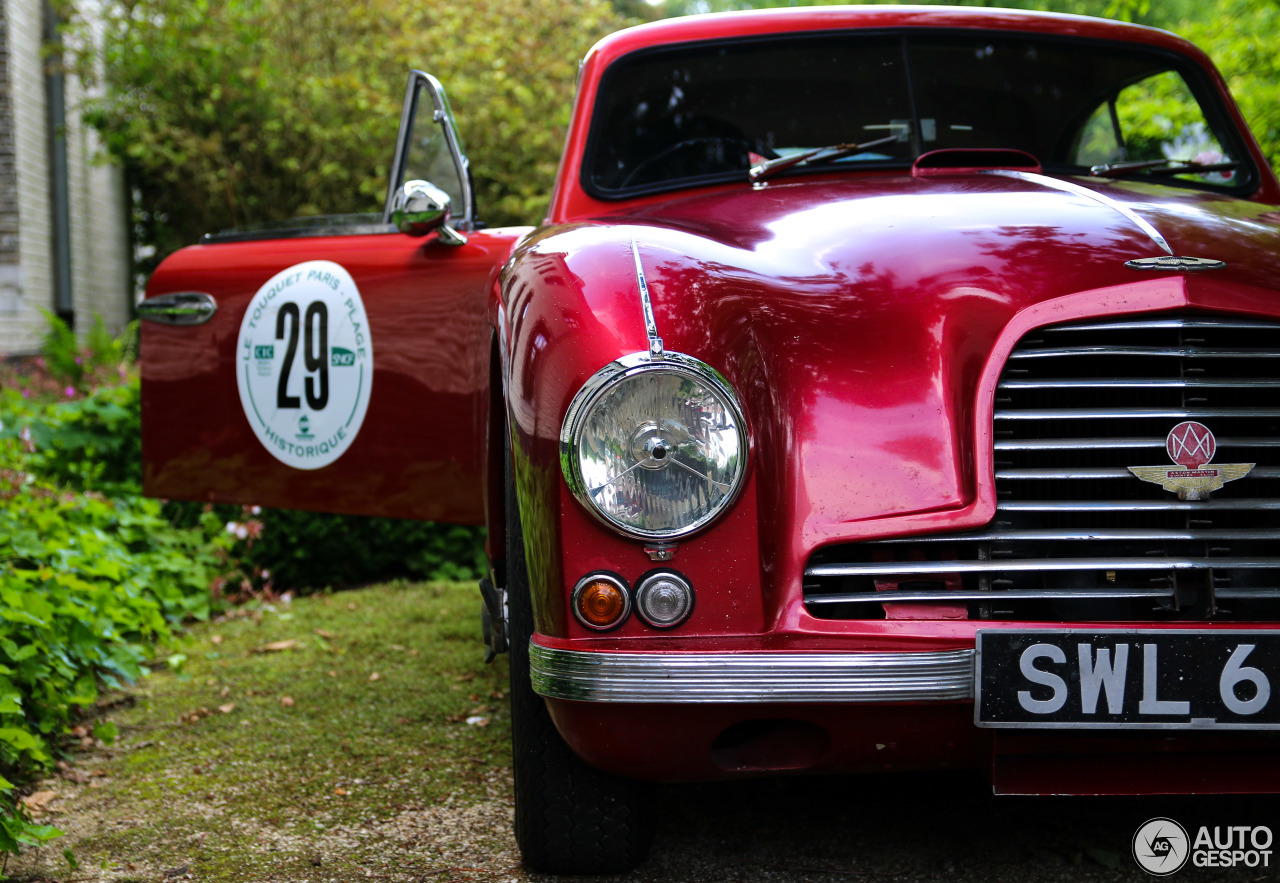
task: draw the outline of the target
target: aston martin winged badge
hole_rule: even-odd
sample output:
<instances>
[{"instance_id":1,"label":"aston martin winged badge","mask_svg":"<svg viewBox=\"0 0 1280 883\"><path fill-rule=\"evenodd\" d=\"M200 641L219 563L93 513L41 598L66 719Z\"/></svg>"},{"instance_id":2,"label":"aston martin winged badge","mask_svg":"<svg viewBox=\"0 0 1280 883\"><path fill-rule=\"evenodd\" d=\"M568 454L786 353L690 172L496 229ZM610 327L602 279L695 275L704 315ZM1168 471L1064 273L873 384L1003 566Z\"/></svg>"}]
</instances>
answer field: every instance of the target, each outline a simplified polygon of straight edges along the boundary
<instances>
[{"instance_id":1,"label":"aston martin winged badge","mask_svg":"<svg viewBox=\"0 0 1280 883\"><path fill-rule=\"evenodd\" d=\"M1216 438L1204 424L1187 420L1174 427L1166 437L1166 451L1178 468L1170 468L1163 466L1132 466L1127 468L1139 479L1161 485L1165 490L1177 493L1179 499L1189 501L1207 500L1212 492L1222 488L1226 482L1245 477L1257 464L1223 464L1208 466L1216 452Z\"/></svg>"}]
</instances>

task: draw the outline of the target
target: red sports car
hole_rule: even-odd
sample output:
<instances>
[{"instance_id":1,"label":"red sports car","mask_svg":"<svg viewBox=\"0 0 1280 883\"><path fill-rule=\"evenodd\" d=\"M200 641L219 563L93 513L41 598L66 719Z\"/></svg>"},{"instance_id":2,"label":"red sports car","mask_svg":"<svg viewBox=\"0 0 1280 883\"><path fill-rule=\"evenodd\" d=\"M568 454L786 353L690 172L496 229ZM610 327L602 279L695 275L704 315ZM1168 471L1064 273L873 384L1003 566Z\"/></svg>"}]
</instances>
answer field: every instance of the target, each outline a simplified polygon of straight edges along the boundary
<instances>
[{"instance_id":1,"label":"red sports car","mask_svg":"<svg viewBox=\"0 0 1280 883\"><path fill-rule=\"evenodd\" d=\"M1280 327L1280 186L1207 57L1162 31L1080 17L985 10L865 7L696 16L646 25L607 37L587 55L549 216L539 228L485 228L443 89L426 73L412 74L384 214L223 233L171 256L150 280L142 370L147 492L158 495L487 525L491 574L482 583L488 649L511 654L517 837L528 866L551 871L606 871L643 858L654 816L648 782L780 773L983 766L1000 793L1101 793L1280 791L1280 499Z\"/></svg>"}]
</instances>

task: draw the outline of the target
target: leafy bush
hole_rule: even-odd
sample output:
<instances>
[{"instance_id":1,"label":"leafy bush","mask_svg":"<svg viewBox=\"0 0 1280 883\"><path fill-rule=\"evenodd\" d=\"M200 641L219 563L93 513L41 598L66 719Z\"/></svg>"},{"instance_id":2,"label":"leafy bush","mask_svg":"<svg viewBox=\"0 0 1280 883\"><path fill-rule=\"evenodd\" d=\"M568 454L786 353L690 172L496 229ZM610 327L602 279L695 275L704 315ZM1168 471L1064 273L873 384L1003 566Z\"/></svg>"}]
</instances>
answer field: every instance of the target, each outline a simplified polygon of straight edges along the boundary
<instances>
[{"instance_id":1,"label":"leafy bush","mask_svg":"<svg viewBox=\"0 0 1280 883\"><path fill-rule=\"evenodd\" d=\"M84 371L79 350L79 344L74 332L60 317L47 310L41 310L49 325L41 344L41 352L51 373L57 378L77 385L82 379Z\"/></svg>"},{"instance_id":2,"label":"leafy bush","mask_svg":"<svg viewBox=\"0 0 1280 883\"><path fill-rule=\"evenodd\" d=\"M52 483L79 491L93 490L109 494L141 495L140 388L135 378L121 385L100 387L82 398L47 405L31 402L12 389L0 391L0 407L6 414L9 435L20 433L32 444L27 467Z\"/></svg>"},{"instance_id":3,"label":"leafy bush","mask_svg":"<svg viewBox=\"0 0 1280 883\"><path fill-rule=\"evenodd\" d=\"M483 572L482 550L479 533L475 528L394 519L328 515L290 510L262 510L260 516L263 526L259 538L244 558L258 569L268 571L274 586L300 589L359 584L401 576L417 578L458 580L474 578Z\"/></svg>"},{"instance_id":4,"label":"leafy bush","mask_svg":"<svg viewBox=\"0 0 1280 883\"><path fill-rule=\"evenodd\" d=\"M397 519L351 516L250 506L214 505L170 500L164 510L173 523L180 525L213 525L224 529L230 543L225 571L214 583L215 594L233 601L260 594L270 596L289 591L300 595L324 588L340 588L403 577L436 580L462 580L478 578L484 571L482 533L477 528Z\"/></svg>"},{"instance_id":5,"label":"leafy bush","mask_svg":"<svg viewBox=\"0 0 1280 883\"><path fill-rule=\"evenodd\" d=\"M163 516L158 502L135 497L108 498L96 493L74 493L28 471L35 448L30 432L13 433L10 425L0 436L0 851L7 852L57 836L56 829L32 824L16 799L15 786L32 778L52 762L58 736L67 729L76 711L95 702L100 684L117 686L137 680L149 644L168 634L175 622L208 615L208 587L219 565L208 536L200 531L174 529Z\"/></svg>"},{"instance_id":6,"label":"leafy bush","mask_svg":"<svg viewBox=\"0 0 1280 883\"><path fill-rule=\"evenodd\" d=\"M125 365L135 357L139 330L137 320L130 324L119 338L113 338L107 330L101 316L96 313L82 343L68 325L58 316L47 310L41 310L49 325L42 340L41 353L36 366L52 379L69 388L73 394L110 380L114 374L116 379L123 379Z\"/></svg>"}]
</instances>

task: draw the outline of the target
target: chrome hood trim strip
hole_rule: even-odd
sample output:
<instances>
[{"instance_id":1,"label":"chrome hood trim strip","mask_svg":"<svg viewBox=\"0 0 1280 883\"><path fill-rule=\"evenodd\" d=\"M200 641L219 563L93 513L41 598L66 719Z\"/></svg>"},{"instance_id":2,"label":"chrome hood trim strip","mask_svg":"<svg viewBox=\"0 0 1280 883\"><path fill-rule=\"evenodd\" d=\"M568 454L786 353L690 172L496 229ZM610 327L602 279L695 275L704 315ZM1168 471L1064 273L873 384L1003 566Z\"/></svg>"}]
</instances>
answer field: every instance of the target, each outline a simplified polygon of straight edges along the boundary
<instances>
[{"instance_id":1,"label":"chrome hood trim strip","mask_svg":"<svg viewBox=\"0 0 1280 883\"><path fill-rule=\"evenodd\" d=\"M807 653L752 652L740 653L601 652L566 650L541 646L531 640L529 645L532 686L537 693L547 698L600 702L645 703L867 703L964 700L973 698L974 651Z\"/></svg>"},{"instance_id":2,"label":"chrome hood trim strip","mask_svg":"<svg viewBox=\"0 0 1280 883\"><path fill-rule=\"evenodd\" d=\"M1038 184L1050 188L1088 198L1118 212L1138 227L1148 236L1169 256L1174 256L1173 251L1167 241L1157 229L1127 206L1119 202L1086 187L1041 174L1004 169L983 169L982 173L1013 178Z\"/></svg>"},{"instance_id":3,"label":"chrome hood trim strip","mask_svg":"<svg viewBox=\"0 0 1280 883\"><path fill-rule=\"evenodd\" d=\"M664 348L662 339L659 335L652 307L651 297L636 241L632 237L631 244L631 249L634 260L638 287L647 334L650 358L655 360L663 357Z\"/></svg>"}]
</instances>

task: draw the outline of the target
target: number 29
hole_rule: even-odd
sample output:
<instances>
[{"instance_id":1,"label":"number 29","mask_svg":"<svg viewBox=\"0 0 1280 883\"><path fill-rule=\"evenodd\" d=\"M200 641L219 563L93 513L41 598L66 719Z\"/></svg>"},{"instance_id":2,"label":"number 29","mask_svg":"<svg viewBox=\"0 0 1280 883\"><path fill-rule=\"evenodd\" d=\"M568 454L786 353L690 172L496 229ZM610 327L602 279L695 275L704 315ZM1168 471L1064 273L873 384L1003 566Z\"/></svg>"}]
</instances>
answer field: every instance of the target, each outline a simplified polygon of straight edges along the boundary
<instances>
[{"instance_id":1,"label":"number 29","mask_svg":"<svg viewBox=\"0 0 1280 883\"><path fill-rule=\"evenodd\" d=\"M304 391L308 406L313 410L323 410L327 404L329 387L328 378L327 306L321 301L313 301L307 308L304 322L300 317L300 310L297 303L291 302L282 305L277 313L276 340L287 339L286 350L277 388L277 408L301 408L300 397L287 393L294 359L297 353L300 325L304 330L303 358L307 375L304 382Z\"/></svg>"}]
</instances>

